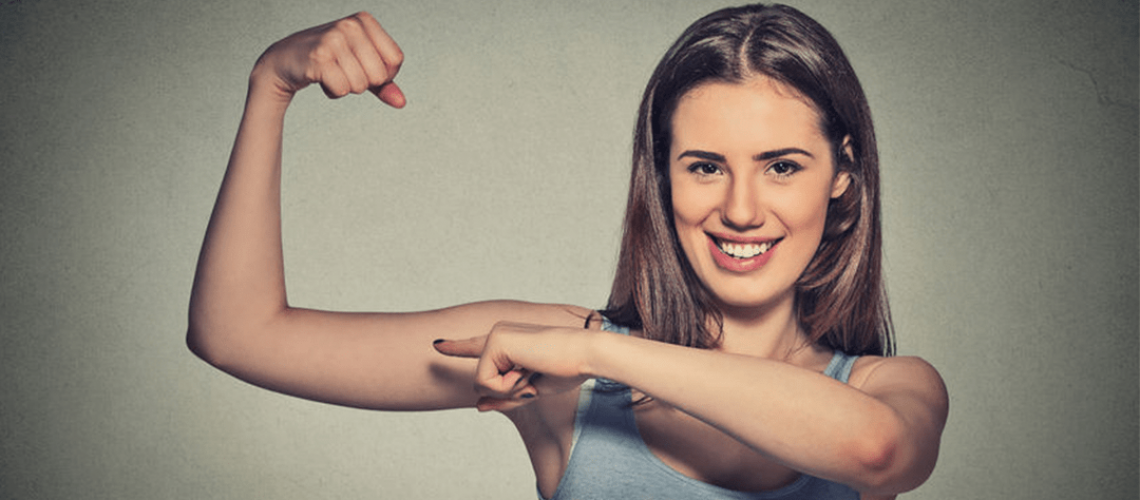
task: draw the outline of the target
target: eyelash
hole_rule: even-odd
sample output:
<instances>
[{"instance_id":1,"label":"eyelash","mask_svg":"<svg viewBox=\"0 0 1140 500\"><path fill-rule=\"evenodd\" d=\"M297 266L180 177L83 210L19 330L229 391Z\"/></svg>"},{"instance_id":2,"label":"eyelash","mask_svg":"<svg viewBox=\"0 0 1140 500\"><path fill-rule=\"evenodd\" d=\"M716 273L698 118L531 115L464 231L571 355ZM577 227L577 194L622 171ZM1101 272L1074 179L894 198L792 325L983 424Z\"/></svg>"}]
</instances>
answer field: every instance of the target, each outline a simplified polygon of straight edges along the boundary
<instances>
[{"instance_id":1,"label":"eyelash","mask_svg":"<svg viewBox=\"0 0 1140 500\"><path fill-rule=\"evenodd\" d=\"M803 168L794 162L786 160L780 160L773 163L766 168L766 172L772 172L779 179L785 179L793 175ZM713 163L705 162L696 162L688 166L688 172L704 177L720 174L722 170L720 166ZM775 172L774 169L782 167L787 170L783 172ZM714 169L714 172L709 172L705 169Z\"/></svg>"},{"instance_id":2,"label":"eyelash","mask_svg":"<svg viewBox=\"0 0 1140 500\"><path fill-rule=\"evenodd\" d=\"M707 162L696 162L688 166L688 171L699 176L712 176L721 173L721 168L715 164ZM715 172L708 172L704 170L710 168L715 170Z\"/></svg>"},{"instance_id":3,"label":"eyelash","mask_svg":"<svg viewBox=\"0 0 1140 500\"><path fill-rule=\"evenodd\" d=\"M802 169L801 166L793 162L786 160L780 160L770 165L766 170L771 171L780 166L785 166L788 170L782 173L774 172L778 179L784 179L796 173Z\"/></svg>"}]
</instances>

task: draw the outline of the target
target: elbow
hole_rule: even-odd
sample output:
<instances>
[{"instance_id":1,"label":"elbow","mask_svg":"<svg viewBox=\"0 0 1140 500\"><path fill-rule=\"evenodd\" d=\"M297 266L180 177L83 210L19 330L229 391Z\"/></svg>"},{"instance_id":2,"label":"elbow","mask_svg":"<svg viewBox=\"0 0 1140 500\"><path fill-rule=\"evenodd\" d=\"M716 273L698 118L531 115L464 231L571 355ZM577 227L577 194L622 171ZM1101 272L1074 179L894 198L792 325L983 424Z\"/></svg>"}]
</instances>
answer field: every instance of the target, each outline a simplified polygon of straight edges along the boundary
<instances>
[{"instance_id":1,"label":"elbow","mask_svg":"<svg viewBox=\"0 0 1140 500\"><path fill-rule=\"evenodd\" d=\"M216 320L217 314L211 315L208 303L200 297L196 286L191 295L188 319L188 323L185 340L187 347L195 356L211 364L217 364L213 361L217 354L220 322Z\"/></svg>"},{"instance_id":2,"label":"elbow","mask_svg":"<svg viewBox=\"0 0 1140 500\"><path fill-rule=\"evenodd\" d=\"M196 318L192 315L188 327L185 341L188 348L193 354L207 363L224 371L240 348L237 344L241 343L241 335L234 328L216 324Z\"/></svg>"},{"instance_id":3,"label":"elbow","mask_svg":"<svg viewBox=\"0 0 1140 500\"><path fill-rule=\"evenodd\" d=\"M220 346L217 340L218 335L213 334L211 330L202 326L200 322L197 322L192 319L188 325L186 337L186 344L189 349L194 355L212 365L219 366L219 359L224 351L224 346Z\"/></svg>"},{"instance_id":4,"label":"elbow","mask_svg":"<svg viewBox=\"0 0 1140 500\"><path fill-rule=\"evenodd\" d=\"M855 483L856 489L862 492L880 495L894 495L915 489L929 477L933 470L934 461L923 458L930 455L909 449L901 423L897 425L883 425L868 435L860 444L853 460L858 466L858 477Z\"/></svg>"},{"instance_id":5,"label":"elbow","mask_svg":"<svg viewBox=\"0 0 1140 500\"><path fill-rule=\"evenodd\" d=\"M185 342L190 351L196 356L213 366L228 372L227 368L236 362L240 362L240 357L254 346L275 317L272 313L251 314L244 310L238 311L232 308L209 307L192 300L188 320L188 324Z\"/></svg>"},{"instance_id":6,"label":"elbow","mask_svg":"<svg viewBox=\"0 0 1140 500\"><path fill-rule=\"evenodd\" d=\"M189 349L194 355L213 367L230 374L236 374L242 362L242 351L248 351L248 341L243 341L237 332L197 329L192 323L187 331L186 344Z\"/></svg>"},{"instance_id":7,"label":"elbow","mask_svg":"<svg viewBox=\"0 0 1140 500\"><path fill-rule=\"evenodd\" d=\"M209 362L212 352L209 348L202 328L191 321L188 327L185 340L188 348L194 355L203 360Z\"/></svg>"},{"instance_id":8,"label":"elbow","mask_svg":"<svg viewBox=\"0 0 1140 500\"><path fill-rule=\"evenodd\" d=\"M892 488L893 479L892 474L897 456L898 443L889 432L879 432L867 437L861 443L853 461L858 467L859 490L863 492L876 493L883 493ZM897 490L890 493L899 493Z\"/></svg>"}]
</instances>

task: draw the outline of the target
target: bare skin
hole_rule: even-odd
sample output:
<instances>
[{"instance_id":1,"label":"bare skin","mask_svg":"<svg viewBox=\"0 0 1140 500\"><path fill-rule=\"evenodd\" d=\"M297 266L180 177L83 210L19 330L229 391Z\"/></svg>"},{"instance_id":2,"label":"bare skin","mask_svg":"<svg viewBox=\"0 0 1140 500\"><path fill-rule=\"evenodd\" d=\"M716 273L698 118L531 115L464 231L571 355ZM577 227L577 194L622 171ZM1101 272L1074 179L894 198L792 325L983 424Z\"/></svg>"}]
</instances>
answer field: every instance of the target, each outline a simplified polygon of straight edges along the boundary
<instances>
[{"instance_id":1,"label":"bare skin","mask_svg":"<svg viewBox=\"0 0 1140 500\"><path fill-rule=\"evenodd\" d=\"M736 490L778 489L802 472L851 485L868 498L888 498L922 484L933 468L947 411L946 392L936 371L920 359L864 357L857 362L848 385L820 374L832 352L807 344L792 313L787 275L806 262L800 249L818 245L818 206L844 190L847 181L833 169L797 98L761 80L742 88L698 88L678 105L674 134L680 150L672 167L678 232L691 262L725 306L725 343L719 350L698 350L602 332L586 307L506 301L483 302L418 313L340 313L297 308L287 303L280 231L281 134L286 110L295 92L316 83L332 98L369 92L396 109L407 102L394 80L404 59L401 50L370 15L362 13L292 35L269 48L252 70L245 111L202 249L191 299L188 345L200 357L236 377L279 392L331 403L379 410L425 410L466 407L501 411L516 424L529 452L541 493L552 496L568 462L575 401L581 382L595 376L620 381L655 400L636 414L644 438L658 457L687 476ZM714 124L717 105L735 109L747 104L804 120L774 146L731 133L748 114ZM780 237L767 264L744 271L723 268L704 239L710 233L733 238ZM757 154L790 147L803 151L755 162ZM720 154L721 161L682 153L692 150ZM789 160L801 169L787 176Z\"/></svg>"}]
</instances>

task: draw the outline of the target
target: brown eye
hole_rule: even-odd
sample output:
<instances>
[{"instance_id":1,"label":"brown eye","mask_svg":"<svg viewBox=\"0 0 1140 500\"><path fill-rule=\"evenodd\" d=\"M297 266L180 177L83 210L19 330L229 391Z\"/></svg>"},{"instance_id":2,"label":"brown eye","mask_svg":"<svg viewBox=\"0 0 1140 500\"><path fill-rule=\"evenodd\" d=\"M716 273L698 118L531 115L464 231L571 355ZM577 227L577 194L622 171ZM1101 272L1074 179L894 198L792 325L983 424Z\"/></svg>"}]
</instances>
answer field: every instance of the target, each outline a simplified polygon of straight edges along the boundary
<instances>
[{"instance_id":1,"label":"brown eye","mask_svg":"<svg viewBox=\"0 0 1140 500\"><path fill-rule=\"evenodd\" d=\"M768 170L780 177L785 177L795 173L801 169L799 165L790 161L779 161L769 166Z\"/></svg>"},{"instance_id":2,"label":"brown eye","mask_svg":"<svg viewBox=\"0 0 1140 500\"><path fill-rule=\"evenodd\" d=\"M689 166L688 171L701 175L715 175L721 172L720 167L714 164L706 162L702 162L698 163L695 163Z\"/></svg>"}]
</instances>

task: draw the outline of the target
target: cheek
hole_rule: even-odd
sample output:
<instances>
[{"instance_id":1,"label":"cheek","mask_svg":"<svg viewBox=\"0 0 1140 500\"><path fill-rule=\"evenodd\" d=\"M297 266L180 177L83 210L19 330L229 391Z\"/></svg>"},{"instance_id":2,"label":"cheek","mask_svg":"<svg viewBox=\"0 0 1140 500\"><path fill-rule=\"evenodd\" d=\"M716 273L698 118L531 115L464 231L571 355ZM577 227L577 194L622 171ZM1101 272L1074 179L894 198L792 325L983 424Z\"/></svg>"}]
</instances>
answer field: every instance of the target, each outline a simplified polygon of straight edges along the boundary
<instances>
[{"instance_id":1,"label":"cheek","mask_svg":"<svg viewBox=\"0 0 1140 500\"><path fill-rule=\"evenodd\" d=\"M695 257L699 248L703 243L704 236L702 226L708 210L701 206L708 203L690 186L679 186L675 184L672 187L672 210L673 226L682 249L690 261Z\"/></svg>"},{"instance_id":2,"label":"cheek","mask_svg":"<svg viewBox=\"0 0 1140 500\"><path fill-rule=\"evenodd\" d=\"M805 196L789 203L788 208L783 219L788 227L810 235L821 236L825 226L829 197Z\"/></svg>"},{"instance_id":3,"label":"cheek","mask_svg":"<svg viewBox=\"0 0 1140 500\"><path fill-rule=\"evenodd\" d=\"M709 196L693 186L682 183L673 184L671 197L674 223L679 232L700 224L711 211Z\"/></svg>"}]
</instances>

